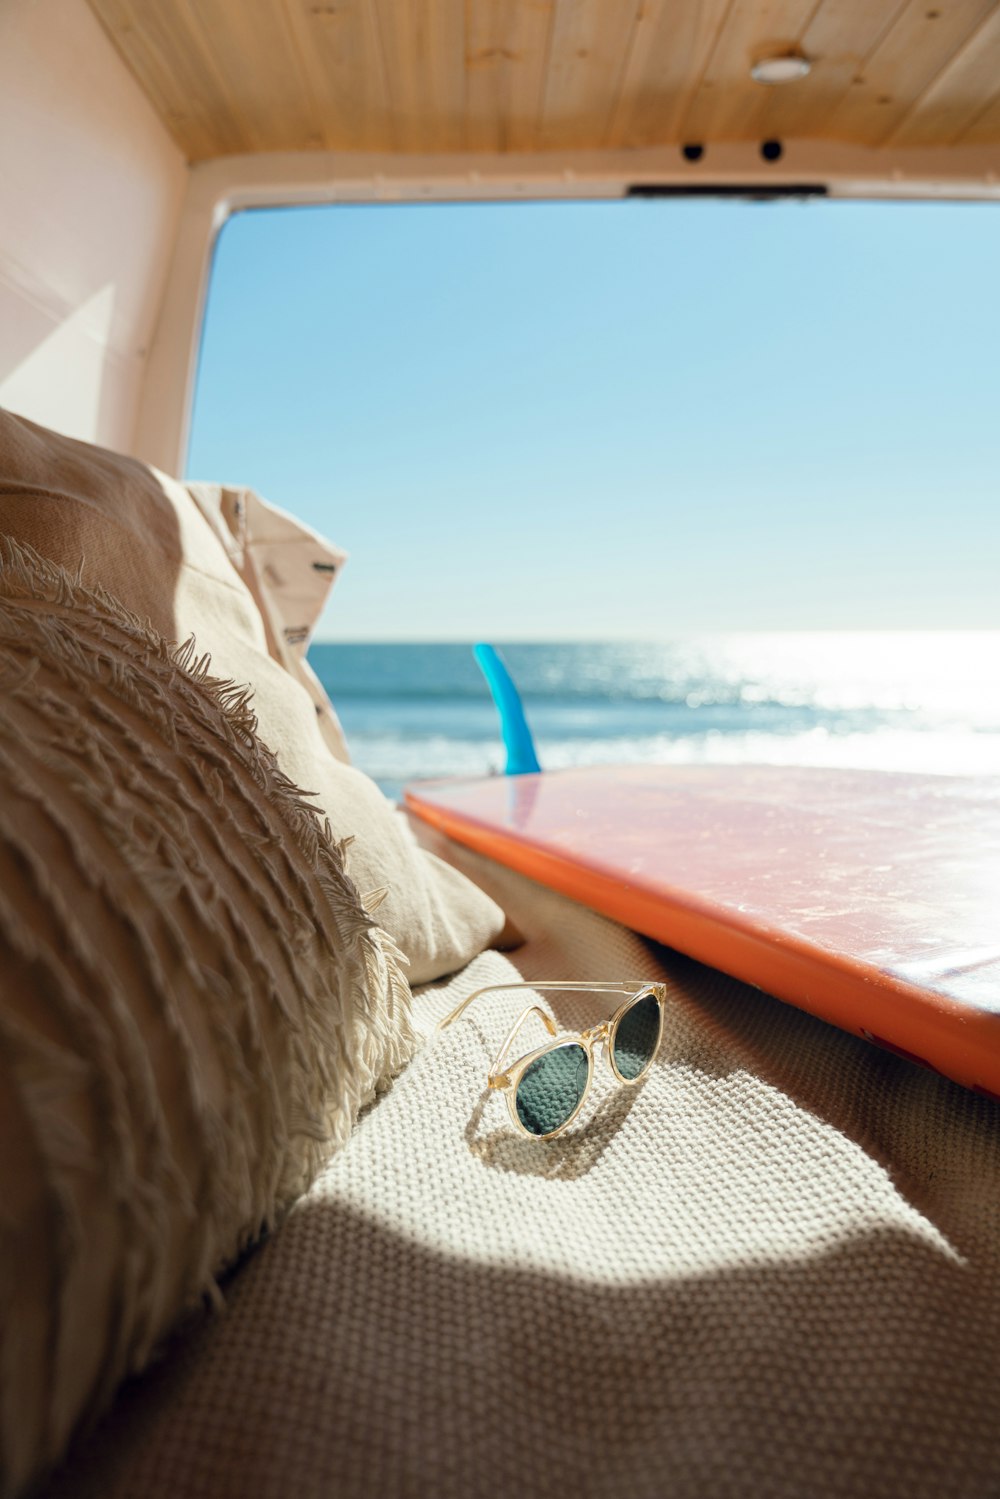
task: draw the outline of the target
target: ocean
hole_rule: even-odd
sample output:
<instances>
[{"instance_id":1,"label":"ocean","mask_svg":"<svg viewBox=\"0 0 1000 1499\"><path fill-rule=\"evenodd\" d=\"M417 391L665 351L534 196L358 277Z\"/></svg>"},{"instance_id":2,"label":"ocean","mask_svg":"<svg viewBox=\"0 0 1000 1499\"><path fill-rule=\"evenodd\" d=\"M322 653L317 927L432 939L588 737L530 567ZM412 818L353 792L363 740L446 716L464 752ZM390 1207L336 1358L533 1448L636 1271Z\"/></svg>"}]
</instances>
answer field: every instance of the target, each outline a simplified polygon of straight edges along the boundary
<instances>
[{"instance_id":1,"label":"ocean","mask_svg":"<svg viewBox=\"0 0 1000 1499\"><path fill-rule=\"evenodd\" d=\"M994 773L1000 771L1000 632L703 634L658 643L497 643L520 689L544 769L591 763L758 763L909 770L937 773ZM503 770L504 758L490 696L467 643L313 643L308 656L339 712L355 762L395 799L410 780L441 776L473 776Z\"/></svg>"}]
</instances>

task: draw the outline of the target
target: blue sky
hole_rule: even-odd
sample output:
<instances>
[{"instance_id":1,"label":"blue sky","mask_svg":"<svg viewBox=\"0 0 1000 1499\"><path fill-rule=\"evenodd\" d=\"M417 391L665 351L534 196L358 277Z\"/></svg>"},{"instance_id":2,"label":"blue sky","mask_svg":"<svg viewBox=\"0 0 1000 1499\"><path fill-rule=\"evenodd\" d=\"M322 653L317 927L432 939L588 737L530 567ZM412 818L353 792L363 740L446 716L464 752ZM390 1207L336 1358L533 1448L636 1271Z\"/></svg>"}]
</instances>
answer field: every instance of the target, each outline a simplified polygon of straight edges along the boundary
<instances>
[{"instance_id":1,"label":"blue sky","mask_svg":"<svg viewBox=\"0 0 1000 1499\"><path fill-rule=\"evenodd\" d=\"M249 485L328 535L352 554L318 632L326 639L456 639L657 638L704 630L1000 627L1000 205L670 201L579 204L335 207L242 213L228 223L216 247L187 475Z\"/></svg>"}]
</instances>

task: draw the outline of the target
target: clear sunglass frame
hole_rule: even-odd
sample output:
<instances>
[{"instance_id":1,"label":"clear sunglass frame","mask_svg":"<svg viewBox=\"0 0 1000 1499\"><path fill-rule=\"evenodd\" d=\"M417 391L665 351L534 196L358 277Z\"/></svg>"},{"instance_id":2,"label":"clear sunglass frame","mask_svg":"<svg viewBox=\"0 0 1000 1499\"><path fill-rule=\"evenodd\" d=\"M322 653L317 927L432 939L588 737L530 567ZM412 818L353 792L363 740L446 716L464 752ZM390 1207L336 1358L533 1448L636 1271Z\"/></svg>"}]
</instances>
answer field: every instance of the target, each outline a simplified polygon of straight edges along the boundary
<instances>
[{"instance_id":1,"label":"clear sunglass frame","mask_svg":"<svg viewBox=\"0 0 1000 1499\"><path fill-rule=\"evenodd\" d=\"M636 1086L646 1077L659 1051L663 1034L665 1015L666 985L660 982L609 981L585 985L574 981L537 981L492 985L474 991L439 1023L438 1029L443 1030L454 1022L474 1000L486 993L522 989L541 991L569 990L584 993L621 993L627 996L608 1020L578 1032L558 1033L554 1021L540 1006L532 1004L523 1010L500 1047L488 1073L487 1084L490 1090L504 1093L512 1123L517 1132L533 1140L552 1140L568 1130L579 1116L591 1090L595 1068L594 1049L603 1043L613 1077L626 1088ZM553 1130L539 1133L526 1128L517 1111L517 1092L524 1075L533 1064L553 1052L575 1046L585 1050L588 1066L586 1082L574 1110ZM656 1039L648 1060L634 1078L623 1076L615 1060L615 1042L621 1021L642 1000L652 995L658 1003L658 1025ZM505 1065L505 1058L522 1027L533 1014L540 1018L553 1039Z\"/></svg>"}]
</instances>

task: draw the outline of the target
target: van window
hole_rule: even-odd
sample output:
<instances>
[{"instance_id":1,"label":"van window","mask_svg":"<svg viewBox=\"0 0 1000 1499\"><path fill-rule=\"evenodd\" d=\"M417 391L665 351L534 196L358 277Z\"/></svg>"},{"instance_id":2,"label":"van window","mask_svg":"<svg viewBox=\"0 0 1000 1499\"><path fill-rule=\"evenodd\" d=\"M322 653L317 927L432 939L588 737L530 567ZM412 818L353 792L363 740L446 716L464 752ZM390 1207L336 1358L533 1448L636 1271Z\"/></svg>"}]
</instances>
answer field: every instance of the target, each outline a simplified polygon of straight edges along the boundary
<instances>
[{"instance_id":1,"label":"van window","mask_svg":"<svg viewBox=\"0 0 1000 1499\"><path fill-rule=\"evenodd\" d=\"M678 199L565 204L344 206L243 213L226 225L217 250L206 317L188 473L249 484L350 551L311 653L344 719L356 759L393 791L410 775L482 771L500 760L491 706L466 645L476 638L504 642L547 765L602 759L752 759L948 770L996 767L1000 730L996 677L1000 536L1000 297L1000 205Z\"/></svg>"}]
</instances>

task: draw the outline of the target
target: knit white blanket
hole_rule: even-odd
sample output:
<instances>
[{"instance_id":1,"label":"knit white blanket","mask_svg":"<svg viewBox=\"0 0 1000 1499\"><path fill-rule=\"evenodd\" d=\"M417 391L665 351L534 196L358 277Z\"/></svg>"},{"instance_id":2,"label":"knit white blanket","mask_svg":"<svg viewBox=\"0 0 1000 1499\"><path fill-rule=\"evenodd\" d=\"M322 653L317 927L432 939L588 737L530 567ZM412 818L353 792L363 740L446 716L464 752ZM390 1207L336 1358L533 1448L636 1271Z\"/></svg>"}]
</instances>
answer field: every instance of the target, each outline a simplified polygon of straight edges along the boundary
<instances>
[{"instance_id":1,"label":"knit white blanket","mask_svg":"<svg viewBox=\"0 0 1000 1499\"><path fill-rule=\"evenodd\" d=\"M986 1496L1000 1492L1000 1108L759 993L664 951L470 855L456 855L512 913L530 940L509 957L486 953L453 980L417 998L426 1044L279 1232L228 1282L228 1312L195 1328L138 1384L46 1492L69 1496L288 1496L311 1499L409 1495L453 1499L481 1496L691 1496ZM671 997L663 1047L651 1077L637 1090L615 1087L602 1063L580 1130L547 1144L514 1137L502 1098L484 1091L487 1066L523 995L484 997L448 1032L433 1034L433 1020L475 986L520 977L666 977ZM562 997L551 1009L572 1028L600 1014L602 1002Z\"/></svg>"}]
</instances>

